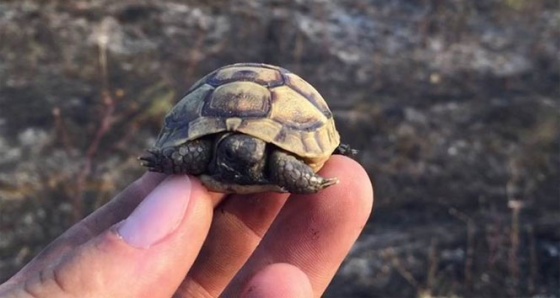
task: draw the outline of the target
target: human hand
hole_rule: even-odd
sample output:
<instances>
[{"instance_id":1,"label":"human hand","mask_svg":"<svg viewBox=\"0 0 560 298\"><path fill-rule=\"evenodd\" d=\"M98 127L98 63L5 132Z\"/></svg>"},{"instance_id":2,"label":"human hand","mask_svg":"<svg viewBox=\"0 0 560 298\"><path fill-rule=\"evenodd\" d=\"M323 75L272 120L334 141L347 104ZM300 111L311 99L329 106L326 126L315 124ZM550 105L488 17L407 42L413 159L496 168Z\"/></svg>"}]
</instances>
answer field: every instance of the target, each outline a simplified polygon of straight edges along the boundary
<instances>
[{"instance_id":1,"label":"human hand","mask_svg":"<svg viewBox=\"0 0 560 298\"><path fill-rule=\"evenodd\" d=\"M17 274L0 286L0 297L214 297L218 296L265 297L318 297L323 293L364 226L372 210L373 194L370 180L361 166L350 159L342 156L333 156L320 172L325 177L338 177L341 183L313 195L294 195L274 193L247 195L227 195L208 192L195 178L147 173L132 184L110 202L71 228L53 242Z\"/></svg>"}]
</instances>

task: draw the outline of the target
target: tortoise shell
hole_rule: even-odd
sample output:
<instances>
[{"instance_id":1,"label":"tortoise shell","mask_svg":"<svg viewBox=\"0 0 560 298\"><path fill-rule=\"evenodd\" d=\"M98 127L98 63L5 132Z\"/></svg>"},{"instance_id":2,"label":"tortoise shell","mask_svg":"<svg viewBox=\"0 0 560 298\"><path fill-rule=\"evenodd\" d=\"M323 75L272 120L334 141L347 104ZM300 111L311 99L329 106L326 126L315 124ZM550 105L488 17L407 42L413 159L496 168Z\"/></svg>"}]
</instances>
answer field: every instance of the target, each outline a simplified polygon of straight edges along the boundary
<instances>
[{"instance_id":1,"label":"tortoise shell","mask_svg":"<svg viewBox=\"0 0 560 298\"><path fill-rule=\"evenodd\" d=\"M317 172L340 143L340 137L335 127L333 116L325 101L315 88L298 76L280 67L265 64L249 63L238 63L220 68L210 73L193 85L187 93L166 116L163 128L155 146L161 148L176 145L205 136L225 132L238 132L250 135L277 146L300 157Z\"/></svg>"}]
</instances>

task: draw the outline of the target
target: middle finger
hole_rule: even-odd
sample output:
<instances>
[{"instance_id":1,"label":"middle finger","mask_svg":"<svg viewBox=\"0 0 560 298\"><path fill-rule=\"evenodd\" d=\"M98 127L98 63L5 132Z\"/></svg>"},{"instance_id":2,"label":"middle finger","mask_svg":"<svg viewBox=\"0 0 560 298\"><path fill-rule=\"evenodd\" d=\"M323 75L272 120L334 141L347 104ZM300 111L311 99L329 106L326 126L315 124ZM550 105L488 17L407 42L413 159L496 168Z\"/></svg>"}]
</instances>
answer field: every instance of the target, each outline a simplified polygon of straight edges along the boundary
<instances>
[{"instance_id":1,"label":"middle finger","mask_svg":"<svg viewBox=\"0 0 560 298\"><path fill-rule=\"evenodd\" d=\"M211 228L204 245L196 261L174 297L208 296L215 297L220 294L251 255L283 206L289 195L277 193L262 193L250 195L232 195L223 201L215 210Z\"/></svg>"}]
</instances>

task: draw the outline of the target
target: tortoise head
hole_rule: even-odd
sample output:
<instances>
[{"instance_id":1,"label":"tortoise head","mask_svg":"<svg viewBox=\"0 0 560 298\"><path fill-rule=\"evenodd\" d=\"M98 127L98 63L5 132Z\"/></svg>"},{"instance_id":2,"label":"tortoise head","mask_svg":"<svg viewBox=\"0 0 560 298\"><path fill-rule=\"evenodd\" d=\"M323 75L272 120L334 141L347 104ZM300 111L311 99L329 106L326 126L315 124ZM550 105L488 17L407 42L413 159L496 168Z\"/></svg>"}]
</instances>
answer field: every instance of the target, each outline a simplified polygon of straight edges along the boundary
<instances>
[{"instance_id":1,"label":"tortoise head","mask_svg":"<svg viewBox=\"0 0 560 298\"><path fill-rule=\"evenodd\" d=\"M244 134L235 133L233 134L228 134L219 140L216 147L214 168L212 173L225 182L248 185L253 184L257 184L264 179L263 175L266 161L266 144L263 140Z\"/></svg>"}]
</instances>

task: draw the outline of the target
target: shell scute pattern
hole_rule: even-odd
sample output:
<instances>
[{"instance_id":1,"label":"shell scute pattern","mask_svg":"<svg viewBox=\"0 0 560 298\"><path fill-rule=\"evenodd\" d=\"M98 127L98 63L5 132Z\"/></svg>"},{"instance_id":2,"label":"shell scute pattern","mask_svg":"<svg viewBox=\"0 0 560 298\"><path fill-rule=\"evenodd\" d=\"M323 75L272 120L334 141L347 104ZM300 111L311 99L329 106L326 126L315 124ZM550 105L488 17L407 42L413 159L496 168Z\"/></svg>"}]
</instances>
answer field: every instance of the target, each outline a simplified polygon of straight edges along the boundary
<instances>
[{"instance_id":1,"label":"shell scute pattern","mask_svg":"<svg viewBox=\"0 0 560 298\"><path fill-rule=\"evenodd\" d=\"M326 103L317 90L298 76L282 68L265 64L243 63L223 67L211 73L196 83L166 117L165 126L157 145L162 147L196 139L203 136L228 131L236 131L256 137L273 144L304 159L314 168L320 168L340 142L340 138L336 130L331 112Z\"/></svg>"}]
</instances>

